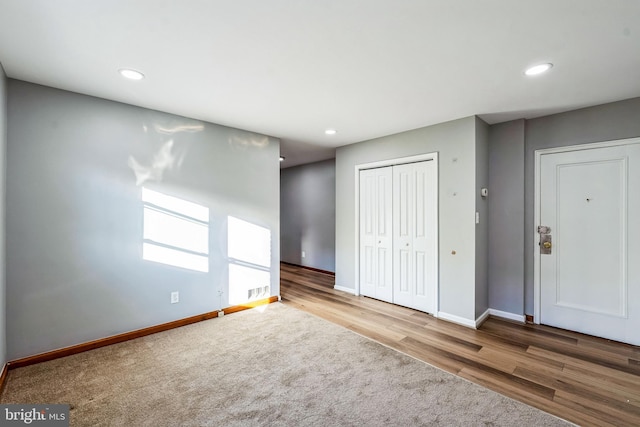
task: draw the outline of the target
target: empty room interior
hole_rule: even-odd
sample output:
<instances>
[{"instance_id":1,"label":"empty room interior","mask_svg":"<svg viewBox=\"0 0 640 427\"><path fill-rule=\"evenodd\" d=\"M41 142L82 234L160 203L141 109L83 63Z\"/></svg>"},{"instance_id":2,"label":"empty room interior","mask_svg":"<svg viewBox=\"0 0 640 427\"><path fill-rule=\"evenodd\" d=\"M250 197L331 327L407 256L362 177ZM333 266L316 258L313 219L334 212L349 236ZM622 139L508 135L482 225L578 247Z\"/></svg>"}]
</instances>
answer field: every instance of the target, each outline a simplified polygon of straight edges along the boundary
<instances>
[{"instance_id":1,"label":"empty room interior","mask_svg":"<svg viewBox=\"0 0 640 427\"><path fill-rule=\"evenodd\" d=\"M159 1L0 0L0 407L4 423L42 414L76 425L571 425L640 425L640 2L631 0L453 1Z\"/></svg>"}]
</instances>

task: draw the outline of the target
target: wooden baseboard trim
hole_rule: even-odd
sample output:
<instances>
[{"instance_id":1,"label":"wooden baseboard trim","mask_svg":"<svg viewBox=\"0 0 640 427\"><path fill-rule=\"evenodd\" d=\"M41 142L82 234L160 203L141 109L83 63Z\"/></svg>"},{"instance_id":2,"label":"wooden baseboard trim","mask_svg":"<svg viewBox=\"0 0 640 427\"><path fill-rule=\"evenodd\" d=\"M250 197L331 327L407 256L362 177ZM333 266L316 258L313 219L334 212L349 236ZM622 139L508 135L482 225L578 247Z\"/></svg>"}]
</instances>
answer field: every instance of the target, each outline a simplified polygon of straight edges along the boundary
<instances>
[{"instance_id":1,"label":"wooden baseboard trim","mask_svg":"<svg viewBox=\"0 0 640 427\"><path fill-rule=\"evenodd\" d=\"M273 296L266 299L255 301L248 303L227 308L223 310L224 314L229 314L257 307L259 306L279 301L279 296Z\"/></svg>"},{"instance_id":2,"label":"wooden baseboard trim","mask_svg":"<svg viewBox=\"0 0 640 427\"><path fill-rule=\"evenodd\" d=\"M121 334L47 352L11 361L5 365L5 369L14 369L60 358L138 338L214 318L219 317L219 311L214 311L186 318ZM272 303L279 300L279 296L273 296L268 298L251 302L246 304L229 307L222 310L223 314L229 314L263 305ZM3 370L3 375L0 379L0 381L4 381L4 375L6 375Z\"/></svg>"},{"instance_id":3,"label":"wooden baseboard trim","mask_svg":"<svg viewBox=\"0 0 640 427\"><path fill-rule=\"evenodd\" d=\"M5 363L0 374L0 394L1 394L4 388L5 382L8 372L9 366L8 368L8 363Z\"/></svg>"},{"instance_id":4,"label":"wooden baseboard trim","mask_svg":"<svg viewBox=\"0 0 640 427\"><path fill-rule=\"evenodd\" d=\"M287 262L281 260L281 264L289 265L290 266L297 267L317 272L330 275L335 276L335 272L333 272L316 268Z\"/></svg>"}]
</instances>

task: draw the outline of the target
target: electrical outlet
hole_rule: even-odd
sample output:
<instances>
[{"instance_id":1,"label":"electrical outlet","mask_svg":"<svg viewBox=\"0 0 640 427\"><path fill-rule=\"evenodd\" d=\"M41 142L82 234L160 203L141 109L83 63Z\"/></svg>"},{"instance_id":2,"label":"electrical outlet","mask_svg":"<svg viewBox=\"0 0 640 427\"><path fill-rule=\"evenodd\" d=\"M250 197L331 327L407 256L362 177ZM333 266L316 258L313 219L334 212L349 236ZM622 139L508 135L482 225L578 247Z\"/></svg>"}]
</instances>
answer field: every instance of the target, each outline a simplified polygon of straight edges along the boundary
<instances>
[{"instance_id":1,"label":"electrical outlet","mask_svg":"<svg viewBox=\"0 0 640 427\"><path fill-rule=\"evenodd\" d=\"M171 304L174 304L179 302L179 292L177 291L173 292L171 292Z\"/></svg>"},{"instance_id":2,"label":"electrical outlet","mask_svg":"<svg viewBox=\"0 0 640 427\"><path fill-rule=\"evenodd\" d=\"M304 252L303 250L301 254L302 258L305 258L306 256L305 250Z\"/></svg>"}]
</instances>

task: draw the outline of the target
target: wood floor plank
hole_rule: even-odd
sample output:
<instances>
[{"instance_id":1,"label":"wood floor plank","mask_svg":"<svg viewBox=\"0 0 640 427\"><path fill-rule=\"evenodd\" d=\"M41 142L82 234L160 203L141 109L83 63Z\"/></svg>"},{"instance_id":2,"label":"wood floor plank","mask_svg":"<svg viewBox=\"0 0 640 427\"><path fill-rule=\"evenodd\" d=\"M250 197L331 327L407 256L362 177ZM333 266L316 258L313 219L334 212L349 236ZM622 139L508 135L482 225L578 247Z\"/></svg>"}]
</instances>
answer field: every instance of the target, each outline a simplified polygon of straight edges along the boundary
<instances>
[{"instance_id":1,"label":"wood floor plank","mask_svg":"<svg viewBox=\"0 0 640 427\"><path fill-rule=\"evenodd\" d=\"M473 382L520 401L527 403L539 409L544 410L561 418L566 419L581 426L604 426L611 427L615 425L581 411L572 410L570 417L561 415L566 413L566 406L556 401L549 401L548 399L533 395L517 387L513 387L503 382L498 378L493 378L480 371L470 368L465 368L459 372L460 376Z\"/></svg>"},{"instance_id":2,"label":"wood floor plank","mask_svg":"<svg viewBox=\"0 0 640 427\"><path fill-rule=\"evenodd\" d=\"M396 343L387 343L388 346L404 353L454 374L458 374L463 365L460 362L452 359L444 355L432 352L426 353L424 347L420 342L413 340L404 340L404 339Z\"/></svg>"},{"instance_id":3,"label":"wood floor plank","mask_svg":"<svg viewBox=\"0 0 640 427\"><path fill-rule=\"evenodd\" d=\"M631 376L623 374L607 372L595 371L577 366L568 365L563 368L563 375L573 379L579 381L598 387L616 388L626 395L628 399L632 399L640 401L640 383Z\"/></svg>"},{"instance_id":4,"label":"wood floor plank","mask_svg":"<svg viewBox=\"0 0 640 427\"><path fill-rule=\"evenodd\" d=\"M628 379L635 378L636 384L640 379L637 374L636 374L630 370L621 369L621 367L611 365L605 362L596 360L585 360L582 358L577 358L570 354L562 352L562 349L556 349L542 348L535 346L531 346L528 350L529 353L549 358L561 362L565 363L565 365L580 367L593 373L597 373L599 372L612 378L619 378Z\"/></svg>"},{"instance_id":5,"label":"wood floor plank","mask_svg":"<svg viewBox=\"0 0 640 427\"><path fill-rule=\"evenodd\" d=\"M589 336L585 336L578 340L578 347L594 348L635 359L640 359L640 347L621 343L617 343L610 340ZM614 346L611 345L613 342Z\"/></svg>"},{"instance_id":6,"label":"wood floor plank","mask_svg":"<svg viewBox=\"0 0 640 427\"><path fill-rule=\"evenodd\" d=\"M598 420L597 425L628 426L638 426L637 421L632 417L624 420L610 409L608 408L602 409L588 399L585 399L580 396L573 395L559 390L554 400L554 401L566 407L595 418Z\"/></svg>"},{"instance_id":7,"label":"wood floor plank","mask_svg":"<svg viewBox=\"0 0 640 427\"><path fill-rule=\"evenodd\" d=\"M591 405L608 408L611 411L617 411L634 415L640 418L640 408L621 399L617 398L615 394L606 392L600 388L590 387L585 386L579 383L566 381L565 379L545 375L539 371L517 367L514 373L514 375L548 387L557 391L562 391L589 401Z\"/></svg>"}]
</instances>

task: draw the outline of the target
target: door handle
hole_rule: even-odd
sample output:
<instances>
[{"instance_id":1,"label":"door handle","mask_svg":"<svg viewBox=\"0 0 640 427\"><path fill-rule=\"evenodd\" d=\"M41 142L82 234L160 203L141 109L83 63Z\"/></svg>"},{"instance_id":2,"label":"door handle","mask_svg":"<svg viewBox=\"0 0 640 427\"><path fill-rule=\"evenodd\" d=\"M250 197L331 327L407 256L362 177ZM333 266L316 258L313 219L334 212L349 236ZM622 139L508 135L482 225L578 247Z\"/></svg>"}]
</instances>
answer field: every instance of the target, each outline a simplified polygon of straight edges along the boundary
<instances>
[{"instance_id":1,"label":"door handle","mask_svg":"<svg viewBox=\"0 0 640 427\"><path fill-rule=\"evenodd\" d=\"M551 242L547 241L543 242L543 247L546 249L550 249L552 246Z\"/></svg>"}]
</instances>

